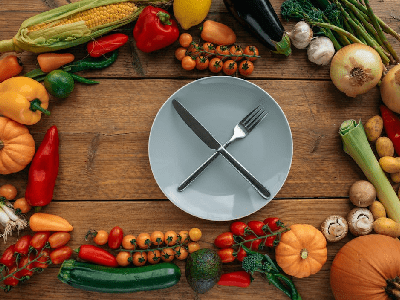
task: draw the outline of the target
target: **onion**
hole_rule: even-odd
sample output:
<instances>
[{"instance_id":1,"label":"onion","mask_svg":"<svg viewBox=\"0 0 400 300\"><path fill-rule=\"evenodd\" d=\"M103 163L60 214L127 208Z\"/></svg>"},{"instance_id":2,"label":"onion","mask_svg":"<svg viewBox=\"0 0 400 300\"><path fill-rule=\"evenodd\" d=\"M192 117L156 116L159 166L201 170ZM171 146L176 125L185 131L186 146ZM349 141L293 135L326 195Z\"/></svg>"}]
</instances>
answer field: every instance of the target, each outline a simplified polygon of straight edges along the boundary
<instances>
[{"instance_id":1,"label":"onion","mask_svg":"<svg viewBox=\"0 0 400 300\"><path fill-rule=\"evenodd\" d=\"M380 87L381 96L384 103L389 109L397 113L400 113L400 65L396 65L396 66L389 70L389 71L383 78Z\"/></svg>"},{"instance_id":2,"label":"onion","mask_svg":"<svg viewBox=\"0 0 400 300\"><path fill-rule=\"evenodd\" d=\"M331 79L336 87L350 97L356 97L356 96L367 92L378 84L382 76L383 70L383 64L380 56L376 50L364 44L356 43L345 46L336 53L331 62L330 73Z\"/></svg>"}]
</instances>

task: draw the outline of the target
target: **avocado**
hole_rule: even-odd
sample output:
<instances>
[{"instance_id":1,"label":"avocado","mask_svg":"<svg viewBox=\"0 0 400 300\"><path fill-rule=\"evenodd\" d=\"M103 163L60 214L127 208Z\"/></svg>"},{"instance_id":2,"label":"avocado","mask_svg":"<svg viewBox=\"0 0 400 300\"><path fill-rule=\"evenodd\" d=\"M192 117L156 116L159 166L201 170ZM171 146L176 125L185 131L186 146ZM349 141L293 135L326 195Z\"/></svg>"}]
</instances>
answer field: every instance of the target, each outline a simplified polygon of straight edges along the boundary
<instances>
[{"instance_id":1,"label":"avocado","mask_svg":"<svg viewBox=\"0 0 400 300\"><path fill-rule=\"evenodd\" d=\"M212 288L219 280L222 274L222 262L219 256L216 251L211 249L204 248L196 251L190 254L186 261L185 270L185 275L188 282L192 289L197 293L202 294L206 292Z\"/></svg>"}]
</instances>

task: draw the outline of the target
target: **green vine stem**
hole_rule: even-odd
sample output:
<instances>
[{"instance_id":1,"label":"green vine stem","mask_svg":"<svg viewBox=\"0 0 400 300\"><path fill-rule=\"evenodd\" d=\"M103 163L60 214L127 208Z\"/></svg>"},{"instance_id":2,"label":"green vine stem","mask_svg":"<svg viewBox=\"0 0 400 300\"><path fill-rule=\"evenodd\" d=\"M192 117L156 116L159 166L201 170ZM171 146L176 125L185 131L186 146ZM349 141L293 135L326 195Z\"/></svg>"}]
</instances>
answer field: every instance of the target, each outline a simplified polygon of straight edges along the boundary
<instances>
[{"instance_id":1,"label":"green vine stem","mask_svg":"<svg viewBox=\"0 0 400 300\"><path fill-rule=\"evenodd\" d=\"M260 58L260 56L258 55L251 55L245 54L243 53L239 55L235 54L223 54L212 52L205 50L202 46L198 46L195 42L192 42L191 44L195 50L199 52L199 54L207 54L210 56L220 56L224 58L248 58ZM191 51L187 49L186 53L189 54L191 53ZM193 58L198 57L196 56L201 56L203 55L198 55L193 57L192 55L189 55Z\"/></svg>"}]
</instances>

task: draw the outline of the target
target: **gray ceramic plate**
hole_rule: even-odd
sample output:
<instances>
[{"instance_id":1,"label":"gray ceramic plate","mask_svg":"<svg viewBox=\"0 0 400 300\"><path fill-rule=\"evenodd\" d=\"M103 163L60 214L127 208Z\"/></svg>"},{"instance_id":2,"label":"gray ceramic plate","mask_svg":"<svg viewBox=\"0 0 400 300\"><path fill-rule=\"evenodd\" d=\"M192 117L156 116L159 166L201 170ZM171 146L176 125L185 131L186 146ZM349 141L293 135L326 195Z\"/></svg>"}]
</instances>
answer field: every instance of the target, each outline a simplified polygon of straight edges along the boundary
<instances>
[{"instance_id":1,"label":"gray ceramic plate","mask_svg":"<svg viewBox=\"0 0 400 300\"><path fill-rule=\"evenodd\" d=\"M291 131L284 113L271 96L258 86L242 79L224 76L202 78L187 84L176 92L166 101L157 114L152 127L149 140L149 158L153 174L159 186L168 199L185 212L203 219L218 221L226 221L245 217L261 209L278 193L285 181L291 165L293 149ZM245 138L237 141L229 147L229 152L261 182L271 191L271 197L267 200L263 199L245 179L220 155L203 173L182 192L177 191L178 185L209 157L214 152L204 144L181 119L173 107L171 99L178 99L218 140L222 145L232 136L234 126L257 105L262 104L269 113L265 119Z\"/></svg>"}]
</instances>

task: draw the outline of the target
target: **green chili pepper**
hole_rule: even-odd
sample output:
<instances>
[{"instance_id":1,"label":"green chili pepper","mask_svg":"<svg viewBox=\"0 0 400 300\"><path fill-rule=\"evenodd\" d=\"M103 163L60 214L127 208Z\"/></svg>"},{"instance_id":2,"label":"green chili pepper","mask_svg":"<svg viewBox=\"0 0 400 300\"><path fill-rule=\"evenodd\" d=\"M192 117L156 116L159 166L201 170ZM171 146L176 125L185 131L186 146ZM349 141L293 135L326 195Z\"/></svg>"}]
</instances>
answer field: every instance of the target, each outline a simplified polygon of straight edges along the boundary
<instances>
[{"instance_id":1,"label":"green chili pepper","mask_svg":"<svg viewBox=\"0 0 400 300\"><path fill-rule=\"evenodd\" d=\"M116 60L118 56L118 50L114 50L116 51L113 51L110 57L106 58L103 57L99 58L88 57L65 66L61 69L68 72L73 73L85 70L97 69L101 69L105 68L109 66L116 61Z\"/></svg>"},{"instance_id":2,"label":"green chili pepper","mask_svg":"<svg viewBox=\"0 0 400 300\"><path fill-rule=\"evenodd\" d=\"M88 79L85 78L72 73L70 73L70 74L74 80L74 81L86 84L99 84L99 82L97 81L92 80Z\"/></svg>"}]
</instances>

